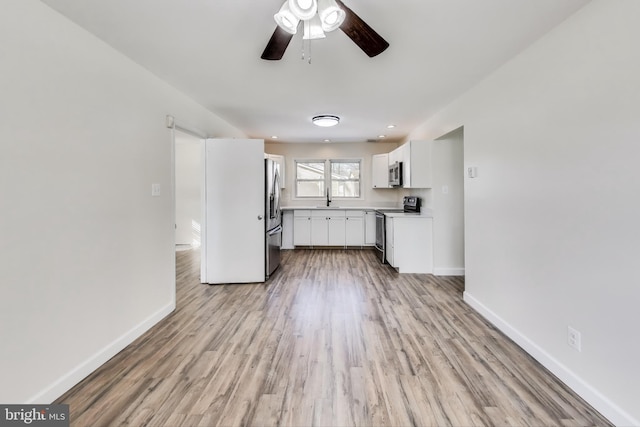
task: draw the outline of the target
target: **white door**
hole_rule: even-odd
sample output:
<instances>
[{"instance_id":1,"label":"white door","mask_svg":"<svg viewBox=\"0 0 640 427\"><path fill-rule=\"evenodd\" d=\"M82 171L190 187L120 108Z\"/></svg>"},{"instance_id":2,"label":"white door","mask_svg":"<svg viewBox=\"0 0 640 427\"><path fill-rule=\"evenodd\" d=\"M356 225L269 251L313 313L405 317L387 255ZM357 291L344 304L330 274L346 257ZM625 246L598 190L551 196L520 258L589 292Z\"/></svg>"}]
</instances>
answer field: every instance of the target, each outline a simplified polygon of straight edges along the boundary
<instances>
[{"instance_id":1,"label":"white door","mask_svg":"<svg viewBox=\"0 0 640 427\"><path fill-rule=\"evenodd\" d=\"M205 143L205 190L204 241L202 245L202 282L211 284L222 283L240 283L263 282L265 278L265 184L264 159L264 141L245 139L207 139Z\"/></svg>"}]
</instances>

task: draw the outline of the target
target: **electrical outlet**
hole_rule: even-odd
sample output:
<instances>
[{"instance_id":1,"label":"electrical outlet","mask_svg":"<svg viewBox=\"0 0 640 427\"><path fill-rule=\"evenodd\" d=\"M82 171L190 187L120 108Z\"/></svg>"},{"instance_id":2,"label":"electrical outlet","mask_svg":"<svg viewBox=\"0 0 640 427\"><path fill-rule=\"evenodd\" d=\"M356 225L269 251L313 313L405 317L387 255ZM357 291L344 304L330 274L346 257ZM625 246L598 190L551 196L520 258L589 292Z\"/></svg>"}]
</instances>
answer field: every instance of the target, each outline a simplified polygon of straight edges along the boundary
<instances>
[{"instance_id":1,"label":"electrical outlet","mask_svg":"<svg viewBox=\"0 0 640 427\"><path fill-rule=\"evenodd\" d=\"M581 352L581 333L575 329L570 326L568 326L568 330L567 341L569 346L573 348L579 352Z\"/></svg>"}]
</instances>

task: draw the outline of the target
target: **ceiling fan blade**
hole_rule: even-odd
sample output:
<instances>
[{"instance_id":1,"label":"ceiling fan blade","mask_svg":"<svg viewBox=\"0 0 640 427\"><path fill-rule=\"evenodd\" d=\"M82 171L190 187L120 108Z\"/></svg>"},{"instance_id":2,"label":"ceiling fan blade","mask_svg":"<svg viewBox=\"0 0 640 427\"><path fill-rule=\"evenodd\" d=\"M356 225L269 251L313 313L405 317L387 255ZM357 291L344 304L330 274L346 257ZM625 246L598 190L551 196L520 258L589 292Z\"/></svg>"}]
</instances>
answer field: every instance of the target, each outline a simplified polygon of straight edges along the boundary
<instances>
[{"instance_id":1,"label":"ceiling fan blade","mask_svg":"<svg viewBox=\"0 0 640 427\"><path fill-rule=\"evenodd\" d=\"M293 37L293 35L285 31L278 26L277 26L262 54L261 58L265 60L280 60L283 56L285 52L288 45Z\"/></svg>"},{"instance_id":2,"label":"ceiling fan blade","mask_svg":"<svg viewBox=\"0 0 640 427\"><path fill-rule=\"evenodd\" d=\"M389 47L389 43L385 40L363 20L350 9L343 4L341 0L335 0L339 7L345 11L346 15L345 19L340 28L344 33L370 57L373 57L381 53Z\"/></svg>"}]
</instances>

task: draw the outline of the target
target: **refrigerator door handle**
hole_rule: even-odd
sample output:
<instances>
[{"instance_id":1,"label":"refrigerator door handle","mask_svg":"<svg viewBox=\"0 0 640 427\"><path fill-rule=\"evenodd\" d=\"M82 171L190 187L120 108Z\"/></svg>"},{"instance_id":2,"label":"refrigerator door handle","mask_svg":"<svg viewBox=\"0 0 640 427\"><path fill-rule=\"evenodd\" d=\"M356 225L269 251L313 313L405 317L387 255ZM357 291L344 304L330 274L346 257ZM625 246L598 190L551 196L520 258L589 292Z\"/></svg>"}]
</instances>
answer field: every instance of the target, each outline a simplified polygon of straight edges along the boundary
<instances>
[{"instance_id":1,"label":"refrigerator door handle","mask_svg":"<svg viewBox=\"0 0 640 427\"><path fill-rule=\"evenodd\" d=\"M282 232L283 230L282 225L278 225L277 227L271 230L267 233L269 236L277 234Z\"/></svg>"}]
</instances>

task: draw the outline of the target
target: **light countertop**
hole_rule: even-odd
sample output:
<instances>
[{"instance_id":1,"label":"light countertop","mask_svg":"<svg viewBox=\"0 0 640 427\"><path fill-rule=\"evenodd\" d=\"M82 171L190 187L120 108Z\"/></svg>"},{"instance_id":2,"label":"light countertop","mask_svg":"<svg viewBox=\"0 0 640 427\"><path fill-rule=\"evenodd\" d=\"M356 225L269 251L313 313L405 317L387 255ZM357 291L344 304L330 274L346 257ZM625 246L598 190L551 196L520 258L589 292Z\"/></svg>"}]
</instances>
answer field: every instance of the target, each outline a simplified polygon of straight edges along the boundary
<instances>
[{"instance_id":1,"label":"light countertop","mask_svg":"<svg viewBox=\"0 0 640 427\"><path fill-rule=\"evenodd\" d=\"M382 206L347 206L343 207L339 206L336 207L332 206L327 207L323 206L285 206L280 209L284 211L303 210L362 210L362 211L382 209L390 209L389 206L380 207ZM385 212L385 215L391 217L426 217L431 218L433 217L433 213L432 209L426 208L422 208L420 213L389 212ZM397 207L395 208L402 209Z\"/></svg>"}]
</instances>

